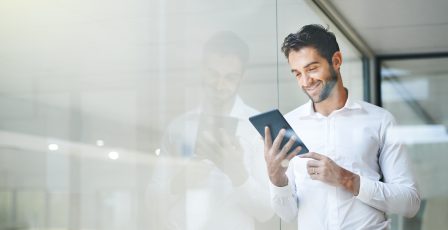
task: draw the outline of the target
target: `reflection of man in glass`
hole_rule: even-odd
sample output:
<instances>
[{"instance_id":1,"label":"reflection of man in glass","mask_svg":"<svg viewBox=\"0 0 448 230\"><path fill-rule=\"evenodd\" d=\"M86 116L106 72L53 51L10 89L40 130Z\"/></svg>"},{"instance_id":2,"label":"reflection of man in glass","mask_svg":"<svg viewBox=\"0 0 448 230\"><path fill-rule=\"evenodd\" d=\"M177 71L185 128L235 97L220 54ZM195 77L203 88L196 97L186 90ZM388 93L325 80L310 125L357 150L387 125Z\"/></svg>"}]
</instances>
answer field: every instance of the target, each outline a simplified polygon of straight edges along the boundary
<instances>
[{"instance_id":1,"label":"reflection of man in glass","mask_svg":"<svg viewBox=\"0 0 448 230\"><path fill-rule=\"evenodd\" d=\"M169 176L164 179L169 180L166 191L175 197L166 214L171 218L166 221L171 228L196 230L207 229L254 229L255 221L266 221L272 216L267 189L268 181L264 166L261 146L255 130L248 122L248 117L254 115L257 111L246 105L237 94L249 56L248 46L238 36L231 32L219 32L206 42L203 52L203 67L201 73L201 88L204 92L200 107L181 116L173 121L167 129L162 146L162 155L168 156L162 160L174 162L183 159L176 170L168 172Z\"/></svg>"},{"instance_id":2,"label":"reflection of man in glass","mask_svg":"<svg viewBox=\"0 0 448 230\"><path fill-rule=\"evenodd\" d=\"M221 32L213 37L205 44L203 52L203 67L202 71L204 95L204 110L215 113L226 114L230 114L233 107L237 99L238 99L237 94L239 86L244 74L245 67L248 61L248 46L234 34L230 32Z\"/></svg>"}]
</instances>

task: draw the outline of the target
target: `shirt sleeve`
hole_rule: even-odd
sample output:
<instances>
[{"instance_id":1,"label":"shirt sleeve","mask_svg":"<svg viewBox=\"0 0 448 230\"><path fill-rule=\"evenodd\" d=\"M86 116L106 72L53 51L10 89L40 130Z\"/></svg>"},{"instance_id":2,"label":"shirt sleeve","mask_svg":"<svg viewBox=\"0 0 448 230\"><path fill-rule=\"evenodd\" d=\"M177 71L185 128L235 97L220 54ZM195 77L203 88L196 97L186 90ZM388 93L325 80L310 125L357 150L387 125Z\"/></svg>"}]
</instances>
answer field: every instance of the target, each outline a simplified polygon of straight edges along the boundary
<instances>
[{"instance_id":1,"label":"shirt sleeve","mask_svg":"<svg viewBox=\"0 0 448 230\"><path fill-rule=\"evenodd\" d=\"M298 213L298 199L297 195L294 181L293 166L293 161L291 161L288 169L286 173L288 180L288 184L283 187L279 187L271 183L270 182L271 199L271 203L274 210L277 215L283 220L287 222L290 222L296 218Z\"/></svg>"},{"instance_id":2,"label":"shirt sleeve","mask_svg":"<svg viewBox=\"0 0 448 230\"><path fill-rule=\"evenodd\" d=\"M241 185L235 187L235 195L240 206L249 215L256 218L258 221L263 222L268 221L275 214L270 204L269 184L269 180L263 153L263 142L259 137L257 132L255 135L246 135L252 138L240 137L242 145L246 152L244 161L248 174L247 180Z\"/></svg>"},{"instance_id":3,"label":"shirt sleeve","mask_svg":"<svg viewBox=\"0 0 448 230\"><path fill-rule=\"evenodd\" d=\"M412 217L418 212L420 205L420 195L410 169L410 163L404 148L396 139L388 135L388 130L394 126L395 122L391 114L387 114L383 122L381 133L382 147L380 148L379 163L383 178L380 182L364 176L360 176L360 187L357 199L371 206L387 213L398 214L407 217Z\"/></svg>"}]
</instances>

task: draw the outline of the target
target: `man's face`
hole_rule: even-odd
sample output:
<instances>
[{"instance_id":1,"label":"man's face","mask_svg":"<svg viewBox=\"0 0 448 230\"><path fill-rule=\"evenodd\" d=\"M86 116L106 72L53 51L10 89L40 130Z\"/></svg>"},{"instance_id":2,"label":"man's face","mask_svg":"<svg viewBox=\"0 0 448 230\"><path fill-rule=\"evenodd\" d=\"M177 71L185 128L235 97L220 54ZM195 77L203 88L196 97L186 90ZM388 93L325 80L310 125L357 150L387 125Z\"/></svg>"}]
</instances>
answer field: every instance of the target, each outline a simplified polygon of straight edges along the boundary
<instances>
[{"instance_id":1,"label":"man's face","mask_svg":"<svg viewBox=\"0 0 448 230\"><path fill-rule=\"evenodd\" d=\"M238 90L243 73L243 68L242 64L240 60L237 56L233 55L225 55L211 54L207 59L205 63L203 75L203 80L206 96L209 100L210 99L221 101L229 100L235 96Z\"/></svg>"},{"instance_id":2,"label":"man's face","mask_svg":"<svg viewBox=\"0 0 448 230\"><path fill-rule=\"evenodd\" d=\"M297 51L291 51L288 58L292 73L296 76L299 85L308 96L315 104L323 101L328 98L338 80L337 74L333 67L328 62L325 58L321 56L315 48L311 47L305 47Z\"/></svg>"}]
</instances>

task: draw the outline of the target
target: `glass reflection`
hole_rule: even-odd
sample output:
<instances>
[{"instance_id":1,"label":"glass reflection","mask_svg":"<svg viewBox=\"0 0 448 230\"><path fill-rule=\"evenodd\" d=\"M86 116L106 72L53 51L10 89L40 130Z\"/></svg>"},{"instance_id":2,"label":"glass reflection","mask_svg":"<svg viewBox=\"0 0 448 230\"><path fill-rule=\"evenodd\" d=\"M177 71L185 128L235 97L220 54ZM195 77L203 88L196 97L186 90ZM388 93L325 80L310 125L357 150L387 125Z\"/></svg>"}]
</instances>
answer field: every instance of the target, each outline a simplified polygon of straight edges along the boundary
<instances>
[{"instance_id":1,"label":"glass reflection","mask_svg":"<svg viewBox=\"0 0 448 230\"><path fill-rule=\"evenodd\" d=\"M59 146L56 144L50 144L49 143L48 148L50 151L55 151L59 149Z\"/></svg>"},{"instance_id":2,"label":"glass reflection","mask_svg":"<svg viewBox=\"0 0 448 230\"><path fill-rule=\"evenodd\" d=\"M155 199L167 199L164 208L166 218L161 224L160 228L197 230L206 229L255 229L255 222L263 222L269 220L273 215L270 205L269 197L268 182L263 160L262 140L258 136L255 129L251 127L247 118L259 112L246 104L238 94L238 90L248 62L249 54L249 49L247 44L232 31L223 31L215 34L205 43L202 56L201 77L202 98L198 107L176 118L169 126L164 135L159 164L155 171L155 175L165 175L158 178L153 179L153 183L159 183L159 191L165 194L156 194ZM165 186L162 190L160 186Z\"/></svg>"},{"instance_id":3,"label":"glass reflection","mask_svg":"<svg viewBox=\"0 0 448 230\"><path fill-rule=\"evenodd\" d=\"M195 229L206 228L214 224L213 229L279 229L279 219L270 212L262 149L258 135L247 122L247 117L256 112L251 106L263 111L279 105L286 109L296 104L297 87L295 82L285 84L278 76L290 76L277 71L288 70L285 63L278 63L276 37L283 38L282 31L290 31L306 21L321 22L305 1L208 1L204 0L182 1L108 1L87 1L38 2L34 1L0 1L1 49L6 52L0 52L0 106L0 229ZM238 46L212 45L208 53L202 43L209 31L229 29L247 40ZM179 117L175 115L195 104L201 105ZM58 144L58 150L51 151L48 144ZM360 69L353 69L353 74L359 76ZM247 44L251 47L250 62ZM198 100L198 94L202 94L202 100ZM220 48L224 54L214 50ZM196 68L198 61L202 68Z\"/></svg>"}]
</instances>

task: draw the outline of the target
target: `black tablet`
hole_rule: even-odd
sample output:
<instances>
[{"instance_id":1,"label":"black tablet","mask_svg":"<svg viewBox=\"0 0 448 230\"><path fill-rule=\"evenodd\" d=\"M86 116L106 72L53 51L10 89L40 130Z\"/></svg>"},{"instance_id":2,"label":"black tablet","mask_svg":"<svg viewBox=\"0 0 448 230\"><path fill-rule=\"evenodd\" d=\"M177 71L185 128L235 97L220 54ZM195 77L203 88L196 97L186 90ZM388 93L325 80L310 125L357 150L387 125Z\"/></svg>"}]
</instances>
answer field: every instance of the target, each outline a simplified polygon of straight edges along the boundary
<instances>
[{"instance_id":1,"label":"black tablet","mask_svg":"<svg viewBox=\"0 0 448 230\"><path fill-rule=\"evenodd\" d=\"M294 131L283 116L278 109L275 109L270 111L253 116L249 118L250 121L264 139L265 137L265 128L267 125L270 129L271 135L273 141L283 127L286 131L285 136L281 143L281 149L285 145L292 136L296 136L296 140L294 144L291 148L288 153L292 152L296 147L301 146L302 150L297 155L302 154L309 152L308 148L305 145L299 137Z\"/></svg>"}]
</instances>

